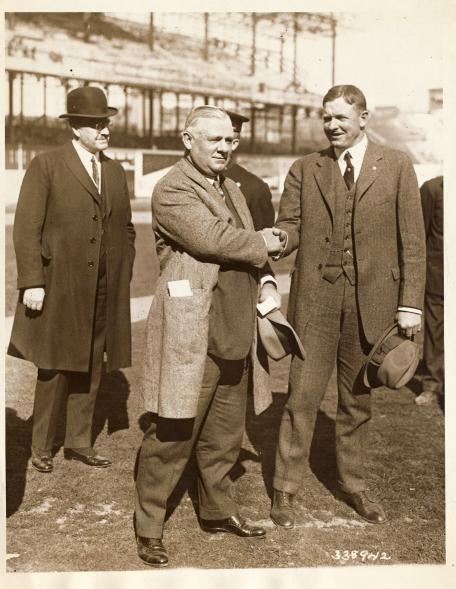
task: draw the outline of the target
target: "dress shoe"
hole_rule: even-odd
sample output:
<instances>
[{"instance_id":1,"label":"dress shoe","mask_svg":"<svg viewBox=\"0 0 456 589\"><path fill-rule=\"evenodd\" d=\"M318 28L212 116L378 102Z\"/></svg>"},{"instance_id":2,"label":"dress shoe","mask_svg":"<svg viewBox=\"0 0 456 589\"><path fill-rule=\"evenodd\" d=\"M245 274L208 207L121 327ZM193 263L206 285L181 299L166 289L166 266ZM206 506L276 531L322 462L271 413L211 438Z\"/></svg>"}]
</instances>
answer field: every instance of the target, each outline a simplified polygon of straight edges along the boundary
<instances>
[{"instance_id":1,"label":"dress shoe","mask_svg":"<svg viewBox=\"0 0 456 589\"><path fill-rule=\"evenodd\" d=\"M358 493L347 493L339 490L339 494L340 498L353 508L362 518L371 523L376 524L382 524L386 522L387 518L381 505L369 499L366 492L362 491Z\"/></svg>"},{"instance_id":2,"label":"dress shoe","mask_svg":"<svg viewBox=\"0 0 456 589\"><path fill-rule=\"evenodd\" d=\"M31 455L32 459L31 462L33 468L40 472L44 473L48 473L52 472L53 468L53 460L52 456L51 451L46 451L31 447Z\"/></svg>"},{"instance_id":3,"label":"dress shoe","mask_svg":"<svg viewBox=\"0 0 456 589\"><path fill-rule=\"evenodd\" d=\"M211 533L224 532L234 534L241 537L256 538L263 538L266 534L266 530L259 526L253 526L248 524L237 515L232 515L231 517L220 520L205 520L200 518L200 525L203 531Z\"/></svg>"},{"instance_id":4,"label":"dress shoe","mask_svg":"<svg viewBox=\"0 0 456 589\"><path fill-rule=\"evenodd\" d=\"M111 466L112 462L108 459L96 454L95 450L91 448L82 449L64 448L64 458L67 460L76 460L82 462L87 465L99 468L105 468Z\"/></svg>"},{"instance_id":5,"label":"dress shoe","mask_svg":"<svg viewBox=\"0 0 456 589\"><path fill-rule=\"evenodd\" d=\"M274 490L273 501L270 516L272 521L279 526L290 529L294 527L295 521L295 513L293 503L295 495L285 492Z\"/></svg>"},{"instance_id":6,"label":"dress shoe","mask_svg":"<svg viewBox=\"0 0 456 589\"><path fill-rule=\"evenodd\" d=\"M153 567L164 567L168 565L168 557L166 549L163 544L161 539L157 538L150 538L138 536L137 539L137 550L139 558L146 564Z\"/></svg>"},{"instance_id":7,"label":"dress shoe","mask_svg":"<svg viewBox=\"0 0 456 589\"><path fill-rule=\"evenodd\" d=\"M415 404L422 406L435 404L438 400L439 394L433 391L423 391L420 395L415 398Z\"/></svg>"}]
</instances>

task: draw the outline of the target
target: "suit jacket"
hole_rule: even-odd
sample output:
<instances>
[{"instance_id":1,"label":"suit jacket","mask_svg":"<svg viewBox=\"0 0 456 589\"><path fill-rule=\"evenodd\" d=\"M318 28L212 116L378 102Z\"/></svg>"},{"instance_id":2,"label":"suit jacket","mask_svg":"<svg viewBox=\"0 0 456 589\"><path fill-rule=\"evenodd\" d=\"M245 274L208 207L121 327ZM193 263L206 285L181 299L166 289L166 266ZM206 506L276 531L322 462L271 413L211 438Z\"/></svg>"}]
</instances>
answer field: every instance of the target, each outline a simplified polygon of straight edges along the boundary
<instances>
[{"instance_id":1,"label":"suit jacket","mask_svg":"<svg viewBox=\"0 0 456 589\"><path fill-rule=\"evenodd\" d=\"M40 368L88 372L91 352L94 309L96 294L102 221L99 193L84 167L71 142L61 147L38 155L32 161L24 177L16 210L13 234L18 273L17 285L20 291L8 353L33 361ZM105 231L104 238L107 254L107 331L106 335L107 369L112 370L131 364L130 301L130 280L135 252L134 245L135 233L131 220L131 210L125 174L121 165L101 153L101 179L106 207ZM42 312L33 312L26 308L21 301L23 289L43 285L46 293Z\"/></svg>"},{"instance_id":2,"label":"suit jacket","mask_svg":"<svg viewBox=\"0 0 456 589\"><path fill-rule=\"evenodd\" d=\"M425 278L425 251L424 228L417 182L411 161L404 153L377 145L369 140L356 188L353 222L353 234L359 310L365 337L372 345L394 319L398 306L422 308ZM289 306L289 318L302 340L316 298L330 247L335 206L335 190L331 179L334 166L338 165L331 148L301 158L293 164L286 179L280 207L277 225L287 231L289 237L285 255L297 249L295 268L292 272Z\"/></svg>"},{"instance_id":3,"label":"suit jacket","mask_svg":"<svg viewBox=\"0 0 456 589\"><path fill-rule=\"evenodd\" d=\"M194 418L202 382L208 344L209 314L213 290L216 286L220 264L234 262L242 263L258 269L264 266L268 258L263 236L254 232L251 218L244 198L234 182L227 179L224 185L243 224L247 229L236 228L231 213L219 193L189 161L182 159L156 185L152 199L153 226L156 236L161 272L147 321L145 360L143 366L143 392L146 409L167 418ZM256 329L252 324L252 355L255 408L257 412L264 410L272 400L270 391L266 356L257 354ZM168 281L189 280L193 295L188 297L171 297L168 293Z\"/></svg>"},{"instance_id":4,"label":"suit jacket","mask_svg":"<svg viewBox=\"0 0 456 589\"><path fill-rule=\"evenodd\" d=\"M426 253L427 259L426 282L426 292L444 297L443 273L443 261L444 257L443 250L443 210L444 206L443 199L443 177L439 176L428 181L423 184L420 190L426 235Z\"/></svg>"},{"instance_id":5,"label":"suit jacket","mask_svg":"<svg viewBox=\"0 0 456 589\"><path fill-rule=\"evenodd\" d=\"M264 228L274 226L275 214L272 202L272 196L268 185L260 178L243 167L235 163L224 171L224 176L231 179L237 184L245 198L253 220L255 230L260 230Z\"/></svg>"}]
</instances>

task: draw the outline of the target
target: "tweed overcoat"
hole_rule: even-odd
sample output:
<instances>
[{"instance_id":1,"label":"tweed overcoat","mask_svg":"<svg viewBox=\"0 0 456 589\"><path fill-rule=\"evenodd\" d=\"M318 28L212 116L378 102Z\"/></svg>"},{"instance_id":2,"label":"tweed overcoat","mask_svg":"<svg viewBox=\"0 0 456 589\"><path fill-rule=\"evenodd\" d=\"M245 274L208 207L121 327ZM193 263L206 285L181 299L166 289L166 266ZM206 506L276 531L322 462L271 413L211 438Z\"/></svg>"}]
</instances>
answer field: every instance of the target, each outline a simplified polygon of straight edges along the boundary
<instances>
[{"instance_id":1,"label":"tweed overcoat","mask_svg":"<svg viewBox=\"0 0 456 589\"><path fill-rule=\"evenodd\" d=\"M252 269L259 281L261 269L267 262L267 251L262 235L254 232L252 220L243 196L234 182L226 178L224 186L245 228L236 228L231 214L220 194L190 162L184 157L156 184L152 199L153 226L161 272L148 317L146 332L146 350L143 368L143 395L146 409L167 418L191 418L195 416L198 398L202 382L208 344L209 314L213 291L217 283L220 264L231 262L244 263ZM256 327L252 326L252 353L254 404L256 413L263 411L272 401L266 355L257 345ZM193 296L183 297L168 296L168 281L189 280Z\"/></svg>"},{"instance_id":2,"label":"tweed overcoat","mask_svg":"<svg viewBox=\"0 0 456 589\"><path fill-rule=\"evenodd\" d=\"M353 239L357 280L357 295L362 325L367 341L372 345L394 319L399 305L423 309L425 277L425 248L424 227L417 181L411 161L405 153L381 146L369 141L356 187L353 221ZM292 272L288 317L302 340L316 299L330 248L335 207L335 173L341 174L331 148L302 157L292 165L286 178L277 225L288 232L287 254L297 249L295 266Z\"/></svg>"},{"instance_id":3,"label":"tweed overcoat","mask_svg":"<svg viewBox=\"0 0 456 589\"><path fill-rule=\"evenodd\" d=\"M96 294L102 220L99 194L71 142L59 148L37 155L32 161L24 177L16 210L13 235L18 271L17 286L20 290L8 353L31 361L40 368L88 372L91 354L92 332ZM134 246L135 233L131 220L131 211L125 174L120 164L100 153L102 189L106 205L105 238L107 261L107 320L106 337L107 371L131 365L130 286L130 282L135 251ZM39 312L28 310L21 301L23 289L42 285L46 289L43 310Z\"/></svg>"}]
</instances>

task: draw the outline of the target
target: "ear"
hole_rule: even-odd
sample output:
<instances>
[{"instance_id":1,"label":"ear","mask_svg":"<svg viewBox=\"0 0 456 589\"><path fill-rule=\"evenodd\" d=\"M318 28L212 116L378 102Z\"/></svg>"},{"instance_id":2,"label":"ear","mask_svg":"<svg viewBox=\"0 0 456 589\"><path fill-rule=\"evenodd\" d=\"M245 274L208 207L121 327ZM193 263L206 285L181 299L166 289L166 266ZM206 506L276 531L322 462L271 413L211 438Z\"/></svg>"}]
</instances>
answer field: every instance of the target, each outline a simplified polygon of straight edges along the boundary
<instances>
[{"instance_id":1,"label":"ear","mask_svg":"<svg viewBox=\"0 0 456 589\"><path fill-rule=\"evenodd\" d=\"M361 112L359 116L360 121L360 125L361 129L364 129L367 123L369 118L370 118L370 114L368 110L365 110Z\"/></svg>"},{"instance_id":2,"label":"ear","mask_svg":"<svg viewBox=\"0 0 456 589\"><path fill-rule=\"evenodd\" d=\"M78 128L76 127L71 127L73 134L75 137L80 138L80 132Z\"/></svg>"},{"instance_id":3,"label":"ear","mask_svg":"<svg viewBox=\"0 0 456 589\"><path fill-rule=\"evenodd\" d=\"M182 134L182 140L184 145L187 150L191 150L192 142L192 136L187 131L183 131Z\"/></svg>"},{"instance_id":4,"label":"ear","mask_svg":"<svg viewBox=\"0 0 456 589\"><path fill-rule=\"evenodd\" d=\"M238 138L234 138L232 142L232 152L237 151L235 150L239 147L240 141Z\"/></svg>"}]
</instances>

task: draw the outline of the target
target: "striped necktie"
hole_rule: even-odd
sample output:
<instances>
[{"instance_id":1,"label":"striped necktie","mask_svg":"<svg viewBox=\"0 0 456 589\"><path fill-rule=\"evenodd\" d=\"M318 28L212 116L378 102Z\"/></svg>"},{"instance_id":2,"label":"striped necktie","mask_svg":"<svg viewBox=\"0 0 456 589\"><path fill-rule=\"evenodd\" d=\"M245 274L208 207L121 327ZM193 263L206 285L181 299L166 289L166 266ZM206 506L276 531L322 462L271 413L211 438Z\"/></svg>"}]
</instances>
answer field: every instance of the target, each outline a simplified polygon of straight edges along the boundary
<instances>
[{"instance_id":1,"label":"striped necktie","mask_svg":"<svg viewBox=\"0 0 456 589\"><path fill-rule=\"evenodd\" d=\"M344 156L344 160L346 163L346 167L343 178L345 182L348 189L349 190L351 189L355 182L354 177L354 168L352 162L352 158L349 152L347 151Z\"/></svg>"},{"instance_id":2,"label":"striped necktie","mask_svg":"<svg viewBox=\"0 0 456 589\"><path fill-rule=\"evenodd\" d=\"M99 175L97 163L95 156L92 156L91 160L92 166L92 177L98 191L100 190L99 177Z\"/></svg>"}]
</instances>

